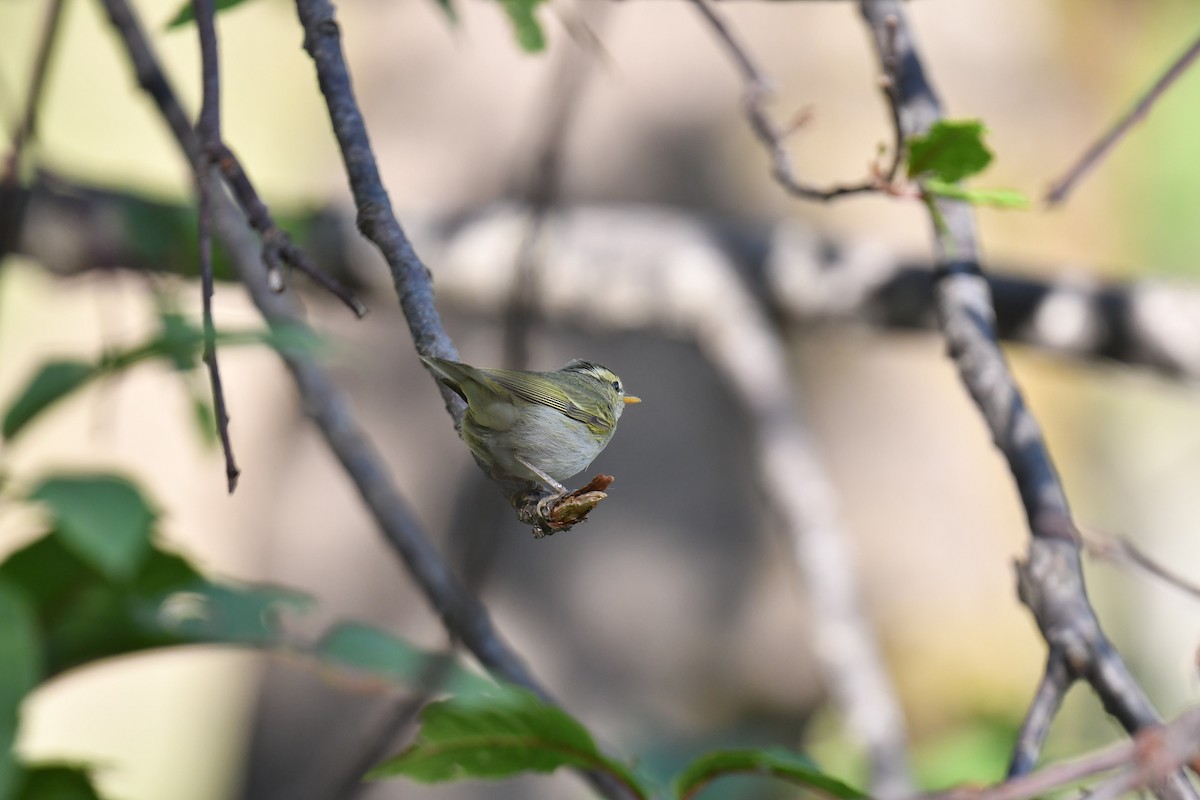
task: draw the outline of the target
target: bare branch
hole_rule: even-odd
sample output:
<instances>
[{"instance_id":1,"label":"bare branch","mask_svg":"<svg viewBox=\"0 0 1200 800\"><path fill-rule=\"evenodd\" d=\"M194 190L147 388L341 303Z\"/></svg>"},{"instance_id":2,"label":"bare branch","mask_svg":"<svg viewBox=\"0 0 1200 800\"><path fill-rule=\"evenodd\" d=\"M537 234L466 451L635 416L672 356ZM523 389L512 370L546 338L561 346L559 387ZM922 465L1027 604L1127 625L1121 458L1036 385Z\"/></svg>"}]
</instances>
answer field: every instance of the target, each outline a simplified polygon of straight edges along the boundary
<instances>
[{"instance_id":1,"label":"bare branch","mask_svg":"<svg viewBox=\"0 0 1200 800\"><path fill-rule=\"evenodd\" d=\"M1062 485L1039 428L1009 369L998 340L991 295L981 269L972 209L965 202L935 198L928 200L933 224L938 276L935 292L938 320L964 384L984 418L1015 479L1032 534L1027 561L1018 565L1020 597L1032 611L1051 650L1060 649L1073 674L1090 682L1107 709L1130 733L1158 724L1158 714L1104 634L1086 594L1079 553L1080 545ZM881 61L891 56L890 47L903 69L892 96L906 138L923 132L942 116L940 104L926 76L902 7L898 0L862 0L860 7ZM1155 790L1162 798L1194 798L1198 795L1182 773Z\"/></svg>"},{"instance_id":2,"label":"bare branch","mask_svg":"<svg viewBox=\"0 0 1200 800\"><path fill-rule=\"evenodd\" d=\"M1099 163L1111 149L1133 126L1147 115L1153 106L1179 77L1188 69L1200 54L1200 35L1193 42L1140 98L1131 109L1094 143L1066 173L1056 181L1046 193L1045 200L1051 206L1062 203L1078 181Z\"/></svg>"}]
</instances>

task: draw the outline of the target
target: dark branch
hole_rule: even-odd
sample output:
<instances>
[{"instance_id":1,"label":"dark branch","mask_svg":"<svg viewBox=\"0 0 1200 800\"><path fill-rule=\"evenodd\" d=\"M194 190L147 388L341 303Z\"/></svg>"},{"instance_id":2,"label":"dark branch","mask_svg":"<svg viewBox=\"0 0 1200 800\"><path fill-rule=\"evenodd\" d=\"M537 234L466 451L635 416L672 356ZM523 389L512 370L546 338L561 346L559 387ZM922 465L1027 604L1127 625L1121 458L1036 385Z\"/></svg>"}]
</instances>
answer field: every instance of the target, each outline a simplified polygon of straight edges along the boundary
<instances>
[{"instance_id":1,"label":"dark branch","mask_svg":"<svg viewBox=\"0 0 1200 800\"><path fill-rule=\"evenodd\" d=\"M1200 54L1200 35L1195 40L1182 55L1178 57L1131 109L1091 146L1069 170L1051 186L1044 198L1049 205L1056 205L1064 201L1076 183L1100 162L1114 145L1139 121L1147 115L1153 106L1178 78L1187 70Z\"/></svg>"},{"instance_id":2,"label":"dark branch","mask_svg":"<svg viewBox=\"0 0 1200 800\"><path fill-rule=\"evenodd\" d=\"M202 298L203 334L203 359L208 369L213 398L216 425L224 456L228 491L232 494L236 489L240 471L236 464L229 432L229 420L217 357L215 328L212 315L213 279L211 225L212 201L208 176L214 150L220 143L220 83L218 49L216 37L213 0L193 0L193 7L200 44L202 75L202 103L196 128L201 145L193 163L198 201L199 256Z\"/></svg>"}]
</instances>

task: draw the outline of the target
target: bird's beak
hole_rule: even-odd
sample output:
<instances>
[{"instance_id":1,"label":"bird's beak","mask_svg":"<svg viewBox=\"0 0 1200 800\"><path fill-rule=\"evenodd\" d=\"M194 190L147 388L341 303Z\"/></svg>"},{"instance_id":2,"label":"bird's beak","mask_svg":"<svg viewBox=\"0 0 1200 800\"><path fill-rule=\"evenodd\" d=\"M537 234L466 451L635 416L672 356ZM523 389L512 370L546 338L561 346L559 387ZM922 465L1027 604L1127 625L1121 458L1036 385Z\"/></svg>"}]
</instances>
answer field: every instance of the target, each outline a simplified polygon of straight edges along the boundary
<instances>
[{"instance_id":1,"label":"bird's beak","mask_svg":"<svg viewBox=\"0 0 1200 800\"><path fill-rule=\"evenodd\" d=\"M625 404L637 404L643 402L640 398L633 396L627 396L622 399Z\"/></svg>"}]
</instances>

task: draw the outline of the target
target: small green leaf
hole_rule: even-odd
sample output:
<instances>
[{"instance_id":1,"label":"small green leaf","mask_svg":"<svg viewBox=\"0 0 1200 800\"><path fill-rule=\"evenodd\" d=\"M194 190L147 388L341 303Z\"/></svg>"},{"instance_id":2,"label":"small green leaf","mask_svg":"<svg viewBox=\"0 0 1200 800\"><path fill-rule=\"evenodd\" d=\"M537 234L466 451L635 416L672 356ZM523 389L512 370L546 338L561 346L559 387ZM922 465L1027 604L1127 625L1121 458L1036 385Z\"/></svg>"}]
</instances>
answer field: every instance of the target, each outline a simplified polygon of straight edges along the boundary
<instances>
[{"instance_id":1,"label":"small green leaf","mask_svg":"<svg viewBox=\"0 0 1200 800\"><path fill-rule=\"evenodd\" d=\"M61 764L46 764L26 768L22 788L15 800L103 800L93 785L89 771L86 767Z\"/></svg>"},{"instance_id":2,"label":"small green leaf","mask_svg":"<svg viewBox=\"0 0 1200 800\"><path fill-rule=\"evenodd\" d=\"M982 140L986 129L980 120L939 120L925 134L911 137L907 141L908 160L907 173L909 178L929 177L949 183L955 183L980 172L991 162L993 156Z\"/></svg>"},{"instance_id":3,"label":"small green leaf","mask_svg":"<svg viewBox=\"0 0 1200 800\"><path fill-rule=\"evenodd\" d=\"M515 34L519 44L527 52L539 52L545 49L546 43L543 31L537 21L534 13L537 7L544 0L500 0L513 26Z\"/></svg>"},{"instance_id":4,"label":"small green leaf","mask_svg":"<svg viewBox=\"0 0 1200 800\"><path fill-rule=\"evenodd\" d=\"M84 385L99 372L94 366L79 361L67 360L58 360L45 363L5 413L2 425L3 438L9 439L49 407Z\"/></svg>"},{"instance_id":5,"label":"small green leaf","mask_svg":"<svg viewBox=\"0 0 1200 800\"><path fill-rule=\"evenodd\" d=\"M157 515L133 484L117 476L99 474L95 475L57 476L45 480L30 493L29 499L47 506L56 523L55 532L66 545L108 577L118 579L128 579L137 572L150 548L152 527Z\"/></svg>"},{"instance_id":6,"label":"small green leaf","mask_svg":"<svg viewBox=\"0 0 1200 800\"><path fill-rule=\"evenodd\" d=\"M185 0L180 9L172 19L166 24L166 30L173 30L195 21L193 5L191 0ZM248 0L216 0L215 11L218 13L245 3Z\"/></svg>"},{"instance_id":7,"label":"small green leaf","mask_svg":"<svg viewBox=\"0 0 1200 800\"><path fill-rule=\"evenodd\" d=\"M813 762L805 756L776 748L765 750L716 751L700 757L686 768L675 780L673 790L675 798L692 798L706 785L722 777L733 775L758 775L775 778L815 790L845 800L865 800L866 794L819 770Z\"/></svg>"},{"instance_id":8,"label":"small green leaf","mask_svg":"<svg viewBox=\"0 0 1200 800\"><path fill-rule=\"evenodd\" d=\"M20 706L26 695L38 684L43 666L33 605L21 590L8 581L0 580L0 681L0 798L12 797L19 781L20 770L11 751L18 727Z\"/></svg>"},{"instance_id":9,"label":"small green leaf","mask_svg":"<svg viewBox=\"0 0 1200 800\"><path fill-rule=\"evenodd\" d=\"M421 726L416 742L369 773L368 779L402 776L425 783L441 782L465 778L496 779L526 772L549 773L562 766L574 766L609 773L641 798L646 794L629 769L601 754L587 729L564 711L543 701L526 689L504 684L491 693L449 699L429 704L421 714Z\"/></svg>"},{"instance_id":10,"label":"small green leaf","mask_svg":"<svg viewBox=\"0 0 1200 800\"><path fill-rule=\"evenodd\" d=\"M1013 190L968 189L960 186L933 179L928 179L922 185L926 192L948 198L962 200L978 206L989 206L1004 209L1019 209L1024 210L1030 208L1031 202L1023 193Z\"/></svg>"},{"instance_id":11,"label":"small green leaf","mask_svg":"<svg viewBox=\"0 0 1200 800\"><path fill-rule=\"evenodd\" d=\"M336 625L321 638L313 649L313 655L326 664L375 677L391 683L414 684L432 683L443 690L456 695L496 691L496 683L466 669L454 660L447 660L445 656L424 651L386 632L364 624L351 622Z\"/></svg>"}]
</instances>

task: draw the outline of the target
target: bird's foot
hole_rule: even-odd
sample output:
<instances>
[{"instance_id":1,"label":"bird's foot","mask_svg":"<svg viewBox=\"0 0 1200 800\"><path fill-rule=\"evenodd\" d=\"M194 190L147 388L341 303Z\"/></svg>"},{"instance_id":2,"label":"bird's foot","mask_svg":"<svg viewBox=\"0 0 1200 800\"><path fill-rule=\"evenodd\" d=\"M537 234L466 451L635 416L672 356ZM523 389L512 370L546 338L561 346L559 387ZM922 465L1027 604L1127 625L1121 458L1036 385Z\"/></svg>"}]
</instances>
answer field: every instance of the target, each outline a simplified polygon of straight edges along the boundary
<instances>
[{"instance_id":1,"label":"bird's foot","mask_svg":"<svg viewBox=\"0 0 1200 800\"><path fill-rule=\"evenodd\" d=\"M565 490L561 493L542 498L537 505L538 523L533 532L535 538L541 538L570 528L584 520L588 513L601 501L607 497L606 490L615 480L612 476L599 474L583 487L569 492Z\"/></svg>"}]
</instances>

